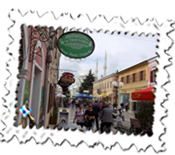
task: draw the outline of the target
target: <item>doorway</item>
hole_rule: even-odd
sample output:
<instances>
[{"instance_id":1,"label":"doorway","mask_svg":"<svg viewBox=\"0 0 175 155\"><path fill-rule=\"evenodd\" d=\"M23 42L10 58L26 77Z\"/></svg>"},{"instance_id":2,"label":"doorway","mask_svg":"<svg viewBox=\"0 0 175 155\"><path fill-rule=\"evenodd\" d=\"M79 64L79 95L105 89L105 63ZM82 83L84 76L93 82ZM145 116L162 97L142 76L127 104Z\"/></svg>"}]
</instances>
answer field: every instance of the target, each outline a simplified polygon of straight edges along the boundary
<instances>
[{"instance_id":1,"label":"doorway","mask_svg":"<svg viewBox=\"0 0 175 155\"><path fill-rule=\"evenodd\" d=\"M41 98L41 89L42 85L41 87L42 79L42 71L35 65L34 69L33 82L32 97L31 107L32 111L31 113L35 119L35 123L38 124L39 122L39 114Z\"/></svg>"}]
</instances>

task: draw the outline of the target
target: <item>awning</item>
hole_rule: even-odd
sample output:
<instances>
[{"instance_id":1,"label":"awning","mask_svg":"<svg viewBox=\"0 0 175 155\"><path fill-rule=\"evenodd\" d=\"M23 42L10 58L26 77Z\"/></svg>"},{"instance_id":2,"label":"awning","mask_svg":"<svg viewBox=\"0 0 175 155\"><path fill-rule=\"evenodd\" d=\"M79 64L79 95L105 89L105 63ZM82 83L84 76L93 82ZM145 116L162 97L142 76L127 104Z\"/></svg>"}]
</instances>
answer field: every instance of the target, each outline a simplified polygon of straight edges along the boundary
<instances>
[{"instance_id":1,"label":"awning","mask_svg":"<svg viewBox=\"0 0 175 155\"><path fill-rule=\"evenodd\" d=\"M133 92L132 92L131 96L132 100L154 100L155 99L154 95L155 91L153 87L149 87L151 88L147 88L139 91Z\"/></svg>"},{"instance_id":2,"label":"awning","mask_svg":"<svg viewBox=\"0 0 175 155\"><path fill-rule=\"evenodd\" d=\"M102 94L98 96L104 98L105 97L109 97L111 95L107 94Z\"/></svg>"}]
</instances>

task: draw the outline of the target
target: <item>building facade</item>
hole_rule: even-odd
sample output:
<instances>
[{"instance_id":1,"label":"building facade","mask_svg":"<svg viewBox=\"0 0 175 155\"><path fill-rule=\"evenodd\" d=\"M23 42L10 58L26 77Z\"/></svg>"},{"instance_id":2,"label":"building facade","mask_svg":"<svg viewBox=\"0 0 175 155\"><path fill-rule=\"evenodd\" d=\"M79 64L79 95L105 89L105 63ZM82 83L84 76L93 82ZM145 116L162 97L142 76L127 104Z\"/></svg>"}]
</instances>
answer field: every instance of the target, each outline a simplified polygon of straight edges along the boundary
<instances>
[{"instance_id":1,"label":"building facade","mask_svg":"<svg viewBox=\"0 0 175 155\"><path fill-rule=\"evenodd\" d=\"M156 69L158 62L157 64L156 58L158 57L155 57L149 60L148 61L148 88L152 87L156 84L155 80L156 82L156 77L157 67Z\"/></svg>"},{"instance_id":2,"label":"building facade","mask_svg":"<svg viewBox=\"0 0 175 155\"><path fill-rule=\"evenodd\" d=\"M38 129L41 125L47 126L49 118L51 113L51 109L53 109L55 87L58 81L58 75L59 60L61 55L56 46L56 41L60 34L60 29L55 30L54 32L53 28L41 27L35 27L29 26L28 28L25 24L21 26L22 39L21 42L20 55L19 59L20 59L18 79L19 77L19 85L17 89L18 93L17 94L18 101L17 106L19 108L28 102L29 107L32 111L31 113L35 119L36 125ZM15 121L15 126L22 124L23 127L26 127L29 123L28 119L23 117L19 111L18 114L15 118L16 122ZM49 113L46 114L46 112L49 108Z\"/></svg>"},{"instance_id":3,"label":"building facade","mask_svg":"<svg viewBox=\"0 0 175 155\"><path fill-rule=\"evenodd\" d=\"M123 70L119 72L118 73L119 78L119 82L123 82L124 84L125 85L121 88L119 88L119 95L118 102L118 106L120 106L120 103L124 102L124 106L127 101L129 104L129 110L132 111L134 106L135 102L131 100L131 93L133 92L147 88L148 78L148 65L147 60L133 66Z\"/></svg>"},{"instance_id":4,"label":"building facade","mask_svg":"<svg viewBox=\"0 0 175 155\"><path fill-rule=\"evenodd\" d=\"M93 82L93 96L96 97L97 100L101 101L104 98L100 97L98 97L102 94L108 94L109 96L109 103L110 101L113 105L115 101L116 103L117 94L116 96L117 92L117 89L113 87L115 86L112 85L113 80L114 81L118 82L117 81L117 75L118 74L114 73L112 74L111 74L98 80Z\"/></svg>"}]
</instances>

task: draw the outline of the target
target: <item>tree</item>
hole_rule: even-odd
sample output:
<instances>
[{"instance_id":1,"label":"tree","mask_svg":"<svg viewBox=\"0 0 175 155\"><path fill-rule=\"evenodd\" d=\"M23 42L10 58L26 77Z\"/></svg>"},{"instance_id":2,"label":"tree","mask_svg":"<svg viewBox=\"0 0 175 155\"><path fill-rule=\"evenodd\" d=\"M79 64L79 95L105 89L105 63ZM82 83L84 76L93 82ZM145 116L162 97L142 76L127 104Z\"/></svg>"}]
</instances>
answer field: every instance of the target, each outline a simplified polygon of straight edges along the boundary
<instances>
[{"instance_id":1,"label":"tree","mask_svg":"<svg viewBox=\"0 0 175 155\"><path fill-rule=\"evenodd\" d=\"M89 94L92 94L93 87L93 83L95 80L94 74L93 76L91 69L89 72L89 73L81 84L80 88L79 89L79 93L82 94L84 90L89 90Z\"/></svg>"},{"instance_id":2,"label":"tree","mask_svg":"<svg viewBox=\"0 0 175 155\"><path fill-rule=\"evenodd\" d=\"M65 96L68 98L70 98L70 91L68 90L66 91L65 92Z\"/></svg>"},{"instance_id":3,"label":"tree","mask_svg":"<svg viewBox=\"0 0 175 155\"><path fill-rule=\"evenodd\" d=\"M154 101L138 101L137 104L137 113L135 113L135 117L140 120L141 126L143 129L147 127L153 128L152 127L154 120L154 103L155 105Z\"/></svg>"}]
</instances>

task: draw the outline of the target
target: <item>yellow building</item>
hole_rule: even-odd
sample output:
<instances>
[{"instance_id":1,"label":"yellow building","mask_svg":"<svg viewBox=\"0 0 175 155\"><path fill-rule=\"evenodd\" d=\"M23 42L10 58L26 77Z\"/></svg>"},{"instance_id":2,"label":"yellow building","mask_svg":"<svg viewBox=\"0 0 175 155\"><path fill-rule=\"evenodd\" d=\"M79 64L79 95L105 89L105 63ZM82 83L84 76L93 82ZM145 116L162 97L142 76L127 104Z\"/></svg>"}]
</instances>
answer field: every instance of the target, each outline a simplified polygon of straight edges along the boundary
<instances>
[{"instance_id":1,"label":"yellow building","mask_svg":"<svg viewBox=\"0 0 175 155\"><path fill-rule=\"evenodd\" d=\"M113 81L117 81L117 74L115 73L113 73L107 76L103 77L100 79L94 82L93 83L93 96L95 96L98 100L102 100L103 97L100 97L100 95L105 94L103 95L108 94L109 96L109 100L107 100L113 104L116 100L116 88L113 87L112 84Z\"/></svg>"},{"instance_id":2,"label":"yellow building","mask_svg":"<svg viewBox=\"0 0 175 155\"><path fill-rule=\"evenodd\" d=\"M125 85L121 88L119 88L119 94L118 92L119 97L118 98L118 102L117 102L120 107L120 103L124 102L124 106L126 102L129 101L129 110L132 111L133 109L134 104L136 104L135 102L131 100L131 93L133 92L147 88L148 79L147 74L148 76L148 64L146 59L145 61L144 61L133 66L123 70L119 72L118 73L119 82L123 82L124 84Z\"/></svg>"}]
</instances>

